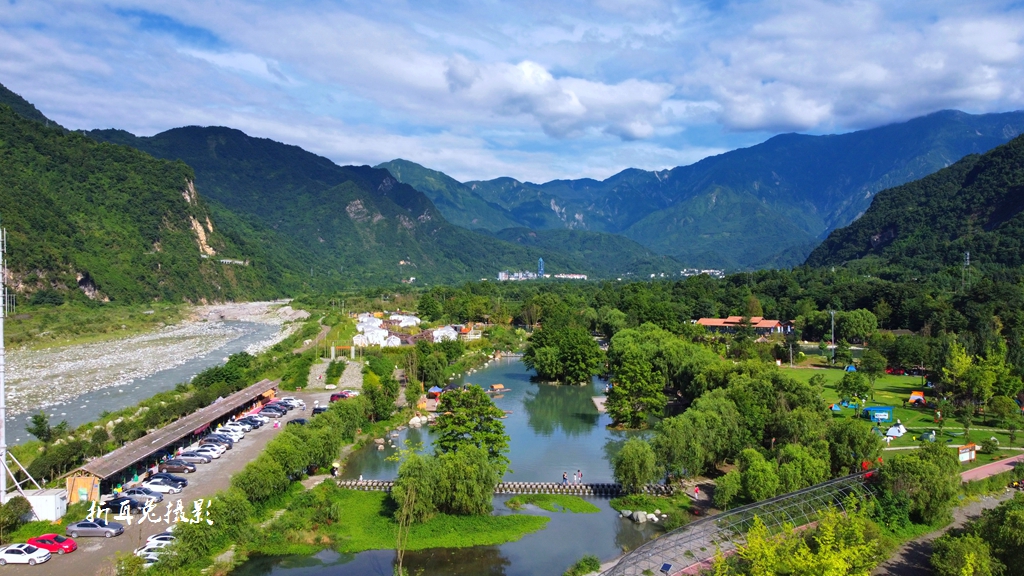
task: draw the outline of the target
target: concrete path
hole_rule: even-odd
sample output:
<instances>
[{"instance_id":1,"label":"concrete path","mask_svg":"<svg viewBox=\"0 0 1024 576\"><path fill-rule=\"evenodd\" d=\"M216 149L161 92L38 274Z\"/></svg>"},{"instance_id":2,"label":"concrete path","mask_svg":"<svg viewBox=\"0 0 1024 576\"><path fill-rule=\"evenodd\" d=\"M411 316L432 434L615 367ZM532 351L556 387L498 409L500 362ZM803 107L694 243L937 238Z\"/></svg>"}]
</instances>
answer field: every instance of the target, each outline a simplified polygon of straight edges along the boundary
<instances>
[{"instance_id":1,"label":"concrete path","mask_svg":"<svg viewBox=\"0 0 1024 576\"><path fill-rule=\"evenodd\" d=\"M1017 462L1024 462L1024 454L1021 455L1016 456L987 464L961 473L961 478L963 482L978 480L991 476L1012 470Z\"/></svg>"}]
</instances>

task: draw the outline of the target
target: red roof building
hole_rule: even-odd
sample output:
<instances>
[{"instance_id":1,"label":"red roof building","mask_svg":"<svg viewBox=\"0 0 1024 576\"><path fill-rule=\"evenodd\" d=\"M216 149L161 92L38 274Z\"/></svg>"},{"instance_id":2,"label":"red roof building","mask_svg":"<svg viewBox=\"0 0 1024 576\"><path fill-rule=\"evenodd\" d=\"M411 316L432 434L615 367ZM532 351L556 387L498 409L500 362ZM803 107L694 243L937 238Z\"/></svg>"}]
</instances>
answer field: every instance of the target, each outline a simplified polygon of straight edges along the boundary
<instances>
[{"instance_id":1,"label":"red roof building","mask_svg":"<svg viewBox=\"0 0 1024 576\"><path fill-rule=\"evenodd\" d=\"M725 319L715 318L701 318L695 323L705 326L708 332L731 333L736 332L743 324L744 318L740 316L731 316ZM762 317L749 317L749 322L756 334L763 335L785 332L785 327L783 323L777 320L767 320Z\"/></svg>"}]
</instances>

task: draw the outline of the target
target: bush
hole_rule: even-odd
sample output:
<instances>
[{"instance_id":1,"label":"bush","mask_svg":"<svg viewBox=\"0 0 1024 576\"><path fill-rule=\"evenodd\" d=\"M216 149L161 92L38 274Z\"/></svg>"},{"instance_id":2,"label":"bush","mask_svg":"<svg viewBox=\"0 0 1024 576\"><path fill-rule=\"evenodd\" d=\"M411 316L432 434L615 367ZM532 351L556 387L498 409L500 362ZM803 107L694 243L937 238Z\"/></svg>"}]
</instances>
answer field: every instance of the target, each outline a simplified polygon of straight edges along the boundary
<instances>
[{"instance_id":1,"label":"bush","mask_svg":"<svg viewBox=\"0 0 1024 576\"><path fill-rule=\"evenodd\" d=\"M593 555L584 556L564 572L563 576L581 576L599 571L601 566L598 557Z\"/></svg>"},{"instance_id":2,"label":"bush","mask_svg":"<svg viewBox=\"0 0 1024 576\"><path fill-rule=\"evenodd\" d=\"M931 560L931 564L937 576L989 576L1003 572L999 562L993 559L990 553L990 548L987 542L977 535L967 534L957 536L948 534L936 539Z\"/></svg>"},{"instance_id":3,"label":"bush","mask_svg":"<svg viewBox=\"0 0 1024 576\"><path fill-rule=\"evenodd\" d=\"M732 470L717 480L714 492L714 505L720 509L726 510L735 502L742 489L742 485L741 474L736 470Z\"/></svg>"}]
</instances>

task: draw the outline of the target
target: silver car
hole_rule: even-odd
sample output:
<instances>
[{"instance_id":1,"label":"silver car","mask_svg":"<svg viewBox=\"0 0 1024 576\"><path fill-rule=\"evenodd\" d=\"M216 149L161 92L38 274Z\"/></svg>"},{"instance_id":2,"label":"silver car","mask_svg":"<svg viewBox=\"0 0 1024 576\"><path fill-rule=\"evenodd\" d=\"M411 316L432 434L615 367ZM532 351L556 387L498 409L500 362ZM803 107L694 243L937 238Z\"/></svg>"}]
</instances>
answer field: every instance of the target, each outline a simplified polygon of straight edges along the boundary
<instances>
[{"instance_id":1,"label":"silver car","mask_svg":"<svg viewBox=\"0 0 1024 576\"><path fill-rule=\"evenodd\" d=\"M199 452L189 451L191 452L184 452L178 455L177 459L192 463L209 463L212 458Z\"/></svg>"},{"instance_id":2,"label":"silver car","mask_svg":"<svg viewBox=\"0 0 1024 576\"><path fill-rule=\"evenodd\" d=\"M124 528L122 524L115 522L109 522L97 517L95 520L84 520L70 524L66 527L66 535L76 538L84 536L111 537L120 535L124 532Z\"/></svg>"}]
</instances>

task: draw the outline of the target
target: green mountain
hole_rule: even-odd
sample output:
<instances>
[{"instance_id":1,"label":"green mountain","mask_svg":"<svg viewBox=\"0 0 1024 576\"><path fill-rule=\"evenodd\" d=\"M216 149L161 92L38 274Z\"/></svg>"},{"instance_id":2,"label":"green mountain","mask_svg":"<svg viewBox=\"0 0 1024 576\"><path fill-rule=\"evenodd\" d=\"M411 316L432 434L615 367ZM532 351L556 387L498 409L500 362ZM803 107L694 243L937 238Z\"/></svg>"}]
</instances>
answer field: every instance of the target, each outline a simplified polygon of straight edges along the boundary
<instances>
[{"instance_id":1,"label":"green mountain","mask_svg":"<svg viewBox=\"0 0 1024 576\"><path fill-rule=\"evenodd\" d=\"M902 123L839 135L814 136L785 133L753 147L728 152L690 165L657 172L629 169L604 180L558 180L538 185L509 178L468 182L464 185L486 201L506 209L511 218L532 229L566 228L622 234L659 253L673 256L687 266L739 268L797 265L830 230L848 224L865 211L877 191L925 177L971 153L982 153L1024 132L1024 112L978 115L946 110Z\"/></svg>"},{"instance_id":2,"label":"green mountain","mask_svg":"<svg viewBox=\"0 0 1024 576\"><path fill-rule=\"evenodd\" d=\"M959 266L964 260L964 254L969 251L972 265L1024 266L1024 135L983 155L970 155L949 167L917 181L880 192L862 217L846 227L836 230L808 256L807 264L813 266L839 265L854 262L867 267L916 272L932 272L950 266Z\"/></svg>"},{"instance_id":3,"label":"green mountain","mask_svg":"<svg viewBox=\"0 0 1024 576\"><path fill-rule=\"evenodd\" d=\"M380 164L374 168L386 170L400 182L407 184L425 194L450 223L468 229L480 229L492 231L523 225L513 219L504 208L486 200L466 186L445 174L402 159L397 159Z\"/></svg>"},{"instance_id":4,"label":"green mountain","mask_svg":"<svg viewBox=\"0 0 1024 576\"><path fill-rule=\"evenodd\" d=\"M134 302L156 299L179 301L218 300L275 296L280 293L266 282L267 269L253 263L225 264L219 260L237 256L236 246L213 225L208 208L193 188L194 172L183 163L158 160L137 150L96 142L84 136L26 118L8 106L0 104L0 217L8 233L9 287L23 294L46 293L48 302L65 297Z\"/></svg>"},{"instance_id":5,"label":"green mountain","mask_svg":"<svg viewBox=\"0 0 1024 576\"><path fill-rule=\"evenodd\" d=\"M24 118L42 123L48 126L56 127L59 125L45 116L32 104L19 95L0 84L0 104L10 107L15 113Z\"/></svg>"},{"instance_id":6,"label":"green mountain","mask_svg":"<svg viewBox=\"0 0 1024 576\"><path fill-rule=\"evenodd\" d=\"M579 261L591 263L606 276L628 273L676 273L679 269L681 264L670 257L656 254L633 241L618 235L566 229L552 230L534 230L527 228L509 228L495 233L495 236L505 241L568 255ZM548 272L553 272L548 265Z\"/></svg>"},{"instance_id":7,"label":"green mountain","mask_svg":"<svg viewBox=\"0 0 1024 576\"><path fill-rule=\"evenodd\" d=\"M600 277L663 271L659 269L628 269L611 254L593 260L540 246L524 246L452 225L422 192L396 180L387 170L339 165L301 149L266 139L251 137L237 130L219 127L184 127L145 138L114 130L92 131L87 134L97 140L129 145L161 158L181 160L196 170L196 189L208 201L216 221L230 239L292 280L302 277L305 285L327 288L353 287L417 277L418 282L447 282L493 276L502 269L534 269L538 258L544 257L548 271L584 273ZM651 265L660 265L661 259L651 258Z\"/></svg>"}]
</instances>

